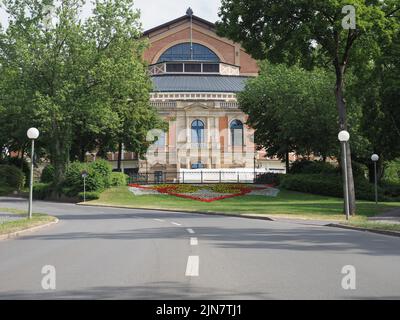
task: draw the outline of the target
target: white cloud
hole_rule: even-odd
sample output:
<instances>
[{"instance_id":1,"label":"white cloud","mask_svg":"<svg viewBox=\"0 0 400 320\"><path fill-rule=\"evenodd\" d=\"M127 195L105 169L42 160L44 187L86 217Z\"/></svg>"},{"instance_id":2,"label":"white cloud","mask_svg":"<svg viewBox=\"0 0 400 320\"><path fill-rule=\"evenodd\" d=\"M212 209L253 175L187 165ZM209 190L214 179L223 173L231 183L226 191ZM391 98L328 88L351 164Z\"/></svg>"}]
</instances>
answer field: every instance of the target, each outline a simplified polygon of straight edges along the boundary
<instances>
[{"instance_id":1,"label":"white cloud","mask_svg":"<svg viewBox=\"0 0 400 320\"><path fill-rule=\"evenodd\" d=\"M135 0L135 7L141 10L141 19L144 30L146 30L174 19L179 17L185 15L187 8L190 7L193 9L195 15L212 22L216 22L218 18L217 14L220 6L220 0ZM0 22L5 28L7 25L7 16L3 9L0 8ZM89 15L91 10L89 5L86 5L82 16L85 17ZM91 1L87 1L88 4Z\"/></svg>"}]
</instances>

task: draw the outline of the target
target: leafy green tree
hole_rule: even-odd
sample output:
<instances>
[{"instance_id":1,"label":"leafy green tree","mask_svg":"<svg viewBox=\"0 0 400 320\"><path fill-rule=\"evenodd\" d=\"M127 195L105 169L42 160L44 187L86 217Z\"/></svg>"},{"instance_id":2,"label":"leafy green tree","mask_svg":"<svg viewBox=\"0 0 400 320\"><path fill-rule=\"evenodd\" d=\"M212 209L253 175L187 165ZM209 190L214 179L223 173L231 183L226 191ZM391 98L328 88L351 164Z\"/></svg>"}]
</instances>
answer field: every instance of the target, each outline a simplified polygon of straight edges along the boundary
<instances>
[{"instance_id":1,"label":"leafy green tree","mask_svg":"<svg viewBox=\"0 0 400 320\"><path fill-rule=\"evenodd\" d=\"M64 179L65 169L71 159L83 159L86 152L98 148L103 154L114 149L119 142L126 144L128 150L143 153L145 138L143 132L161 124L156 112L149 103L150 82L142 55L147 43L141 39L141 30L138 11L134 9L131 0L95 0L92 17L84 21L80 20L79 13L85 2L81 0L65 0L59 5L51 0L45 1L34 0L30 1L5 0L4 5L10 17L8 29L0 34L0 64L5 73L12 75L3 87L9 94L2 105L13 105L29 124L21 129L25 133L27 127L37 125L41 132L40 142L46 151L55 169L55 181L59 184ZM49 8L54 8L53 20L48 17ZM18 121L12 121L13 125L18 126Z\"/></svg>"},{"instance_id":2,"label":"leafy green tree","mask_svg":"<svg viewBox=\"0 0 400 320\"><path fill-rule=\"evenodd\" d=\"M345 95L346 72L351 64L352 59L369 59L367 52L380 50L379 41L383 36L389 41L393 34L394 18L399 9L397 1L393 0L380 1L376 0L366 1L360 0L256 0L223 0L219 15L222 21L218 23L219 33L235 41L242 43L243 47L256 58L261 59L267 58L273 62L285 62L291 64L300 63L307 67L321 65L332 71L337 79L334 92L339 116L339 130L348 129ZM354 180L351 165L350 147L348 143L348 160L350 199L351 214L355 214L355 201ZM353 5L356 10L356 21L355 26L344 27L343 21L347 22L346 13L342 13L343 7ZM368 39L368 45L361 47L360 41L363 37Z\"/></svg>"},{"instance_id":3,"label":"leafy green tree","mask_svg":"<svg viewBox=\"0 0 400 320\"><path fill-rule=\"evenodd\" d=\"M319 68L313 71L307 71L297 66L288 67L284 65L272 65L263 61L259 77L248 82L245 89L239 96L239 102L243 111L249 114L248 124L256 129L255 139L257 144L265 148L269 156L277 156L286 162L287 171L289 171L289 153L293 152L306 157L312 154L326 158L337 154L337 143L336 139L337 117L335 110L331 107L334 103L334 99L331 93L332 84L334 80L332 76Z\"/></svg>"}]
</instances>

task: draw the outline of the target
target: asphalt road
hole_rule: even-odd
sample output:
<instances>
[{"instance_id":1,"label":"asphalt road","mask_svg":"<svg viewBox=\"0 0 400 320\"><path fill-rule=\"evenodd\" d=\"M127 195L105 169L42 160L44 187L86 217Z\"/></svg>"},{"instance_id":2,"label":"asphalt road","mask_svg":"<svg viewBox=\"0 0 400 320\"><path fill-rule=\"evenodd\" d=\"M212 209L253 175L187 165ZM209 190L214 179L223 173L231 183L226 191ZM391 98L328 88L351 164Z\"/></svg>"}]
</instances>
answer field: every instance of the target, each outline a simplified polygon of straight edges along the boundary
<instances>
[{"instance_id":1,"label":"asphalt road","mask_svg":"<svg viewBox=\"0 0 400 320\"><path fill-rule=\"evenodd\" d=\"M326 227L310 222L267 221L228 217L171 212L89 207L45 202L34 202L34 211L55 215L60 219L60 223L16 239L0 241L0 299L364 299L369 298L400 299L400 238L363 232ZM56 290L46 290L42 289L42 268L46 265L54 266L56 273ZM342 268L347 265L354 266L356 273L354 290L342 289ZM26 208L26 201L20 199L0 198L0 208Z\"/></svg>"}]
</instances>

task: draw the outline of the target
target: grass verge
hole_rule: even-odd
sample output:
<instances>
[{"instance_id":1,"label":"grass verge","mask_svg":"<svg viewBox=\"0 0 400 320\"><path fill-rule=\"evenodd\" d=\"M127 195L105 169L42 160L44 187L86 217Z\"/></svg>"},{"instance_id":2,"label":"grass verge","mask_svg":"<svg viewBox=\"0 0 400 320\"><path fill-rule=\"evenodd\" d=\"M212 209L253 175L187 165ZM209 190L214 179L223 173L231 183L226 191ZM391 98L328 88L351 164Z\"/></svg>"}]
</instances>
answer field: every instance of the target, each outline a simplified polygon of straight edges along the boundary
<instances>
[{"instance_id":1,"label":"grass verge","mask_svg":"<svg viewBox=\"0 0 400 320\"><path fill-rule=\"evenodd\" d=\"M118 187L109 189L102 193L99 199L87 202L90 205L103 205L127 207L135 208L175 210L180 211L226 213L242 215L248 214L274 217L345 222L345 218L343 214L343 204L342 199L301 193L284 190L281 190L277 197L253 196L244 196L221 200L210 203L201 202L167 195L151 195L135 196L129 191L127 187ZM357 201L357 216L353 218L355 222L361 223L365 223L368 217L396 208L400 208L400 202L381 203L377 207L374 202L364 201Z\"/></svg>"},{"instance_id":2,"label":"grass verge","mask_svg":"<svg viewBox=\"0 0 400 320\"><path fill-rule=\"evenodd\" d=\"M0 224L0 235L16 232L20 231L52 222L57 220L55 217L44 214L37 213L33 213L32 219L28 219L26 218L14 221L8 221ZM26 212L24 211L6 208L0 208L0 212L7 213L11 215L23 216L26 217Z\"/></svg>"}]
</instances>

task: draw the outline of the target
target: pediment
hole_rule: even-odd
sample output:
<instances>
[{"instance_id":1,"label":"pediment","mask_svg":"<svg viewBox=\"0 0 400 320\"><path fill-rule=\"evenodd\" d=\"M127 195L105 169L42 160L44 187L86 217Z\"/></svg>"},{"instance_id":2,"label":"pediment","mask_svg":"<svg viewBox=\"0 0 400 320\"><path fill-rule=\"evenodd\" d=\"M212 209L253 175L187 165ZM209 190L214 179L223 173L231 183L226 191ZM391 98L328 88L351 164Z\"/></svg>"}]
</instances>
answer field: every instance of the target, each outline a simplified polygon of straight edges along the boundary
<instances>
[{"instance_id":1,"label":"pediment","mask_svg":"<svg viewBox=\"0 0 400 320\"><path fill-rule=\"evenodd\" d=\"M204 103L200 103L196 102L188 105L183 108L186 111L190 110L191 111L201 111L213 109L212 108L211 106Z\"/></svg>"}]
</instances>

